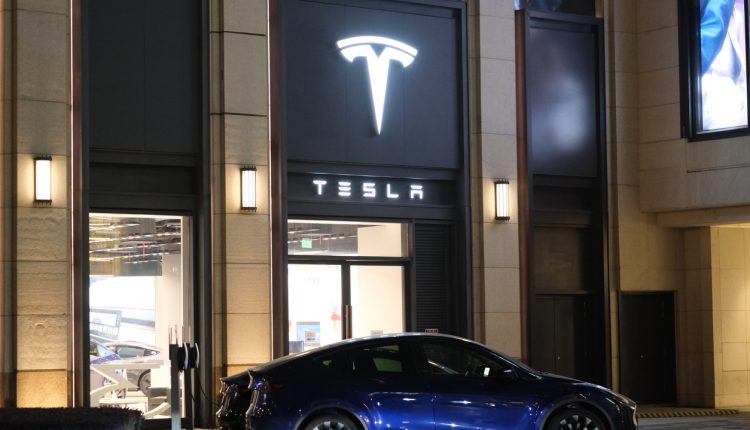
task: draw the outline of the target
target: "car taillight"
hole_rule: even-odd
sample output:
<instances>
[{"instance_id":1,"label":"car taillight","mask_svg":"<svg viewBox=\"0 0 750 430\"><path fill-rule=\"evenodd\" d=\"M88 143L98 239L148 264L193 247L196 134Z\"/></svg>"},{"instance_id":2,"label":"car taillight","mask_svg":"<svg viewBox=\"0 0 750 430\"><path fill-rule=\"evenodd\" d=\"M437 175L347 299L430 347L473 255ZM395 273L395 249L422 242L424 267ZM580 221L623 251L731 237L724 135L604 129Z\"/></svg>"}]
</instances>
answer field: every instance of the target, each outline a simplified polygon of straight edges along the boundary
<instances>
[{"instance_id":1,"label":"car taillight","mask_svg":"<svg viewBox=\"0 0 750 430\"><path fill-rule=\"evenodd\" d=\"M284 383L273 383L263 379L261 379L249 385L252 392L250 405L247 412L248 416L257 416L262 415L265 410L269 407L273 394L284 388Z\"/></svg>"}]
</instances>

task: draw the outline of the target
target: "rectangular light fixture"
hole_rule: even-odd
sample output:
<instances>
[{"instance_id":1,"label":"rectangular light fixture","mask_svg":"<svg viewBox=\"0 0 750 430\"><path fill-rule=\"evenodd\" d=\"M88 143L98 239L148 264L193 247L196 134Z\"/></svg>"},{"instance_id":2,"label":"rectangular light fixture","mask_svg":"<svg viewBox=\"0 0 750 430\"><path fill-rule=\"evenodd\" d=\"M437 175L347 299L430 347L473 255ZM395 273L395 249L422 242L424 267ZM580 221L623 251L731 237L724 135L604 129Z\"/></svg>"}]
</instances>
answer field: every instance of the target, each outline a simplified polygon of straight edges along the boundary
<instances>
[{"instance_id":1,"label":"rectangular light fixture","mask_svg":"<svg viewBox=\"0 0 750 430\"><path fill-rule=\"evenodd\" d=\"M495 219L500 221L507 222L510 220L510 207L509 202L510 198L509 187L509 181L506 179L499 179L494 182L495 190Z\"/></svg>"},{"instance_id":2,"label":"rectangular light fixture","mask_svg":"<svg viewBox=\"0 0 750 430\"><path fill-rule=\"evenodd\" d=\"M51 162L52 160L50 156L40 156L34 158L35 170L35 189L34 200L38 203L51 203L51 187L52 183L51 172Z\"/></svg>"},{"instance_id":3,"label":"rectangular light fixture","mask_svg":"<svg viewBox=\"0 0 750 430\"><path fill-rule=\"evenodd\" d=\"M256 192L256 166L245 166L240 169L241 177L241 209L246 210L253 211L257 209Z\"/></svg>"}]
</instances>

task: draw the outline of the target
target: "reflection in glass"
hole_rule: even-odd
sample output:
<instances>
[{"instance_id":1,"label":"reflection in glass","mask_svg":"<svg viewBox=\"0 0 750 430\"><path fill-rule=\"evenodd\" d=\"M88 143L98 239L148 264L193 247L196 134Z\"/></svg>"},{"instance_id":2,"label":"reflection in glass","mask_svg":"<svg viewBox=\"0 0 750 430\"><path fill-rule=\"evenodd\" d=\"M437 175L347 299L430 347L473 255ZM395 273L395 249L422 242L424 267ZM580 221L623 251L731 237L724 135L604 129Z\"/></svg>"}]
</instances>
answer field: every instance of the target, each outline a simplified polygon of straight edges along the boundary
<instances>
[{"instance_id":1,"label":"reflection in glass","mask_svg":"<svg viewBox=\"0 0 750 430\"><path fill-rule=\"evenodd\" d=\"M89 224L89 269L90 395L92 406L122 406L141 410L147 418L167 418L170 412L168 394L170 385L168 351L170 327L186 328L184 300L188 295L183 284L186 270L183 233L190 230L186 226L188 218L141 215L91 214Z\"/></svg>"},{"instance_id":2,"label":"reflection in glass","mask_svg":"<svg viewBox=\"0 0 750 430\"><path fill-rule=\"evenodd\" d=\"M701 68L702 130L714 130L747 126L747 87L745 9L745 0L702 0L700 4Z\"/></svg>"},{"instance_id":3,"label":"reflection in glass","mask_svg":"<svg viewBox=\"0 0 750 430\"><path fill-rule=\"evenodd\" d=\"M577 14L593 16L595 12L595 5L594 0L514 0L515 10L526 9L547 12L553 12Z\"/></svg>"}]
</instances>

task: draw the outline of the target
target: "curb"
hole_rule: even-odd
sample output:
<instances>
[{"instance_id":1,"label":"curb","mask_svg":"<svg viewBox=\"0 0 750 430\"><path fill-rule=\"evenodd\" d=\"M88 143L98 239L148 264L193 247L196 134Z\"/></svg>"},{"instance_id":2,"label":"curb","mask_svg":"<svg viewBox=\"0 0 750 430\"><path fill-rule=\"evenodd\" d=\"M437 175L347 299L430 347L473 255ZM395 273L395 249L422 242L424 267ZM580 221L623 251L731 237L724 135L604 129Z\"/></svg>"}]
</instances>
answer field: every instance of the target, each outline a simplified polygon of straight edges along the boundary
<instances>
[{"instance_id":1,"label":"curb","mask_svg":"<svg viewBox=\"0 0 750 430\"><path fill-rule=\"evenodd\" d=\"M698 417L715 416L739 414L739 410L733 409L677 409L648 412L637 412L635 416L639 419L656 418L669 418L692 417Z\"/></svg>"}]
</instances>

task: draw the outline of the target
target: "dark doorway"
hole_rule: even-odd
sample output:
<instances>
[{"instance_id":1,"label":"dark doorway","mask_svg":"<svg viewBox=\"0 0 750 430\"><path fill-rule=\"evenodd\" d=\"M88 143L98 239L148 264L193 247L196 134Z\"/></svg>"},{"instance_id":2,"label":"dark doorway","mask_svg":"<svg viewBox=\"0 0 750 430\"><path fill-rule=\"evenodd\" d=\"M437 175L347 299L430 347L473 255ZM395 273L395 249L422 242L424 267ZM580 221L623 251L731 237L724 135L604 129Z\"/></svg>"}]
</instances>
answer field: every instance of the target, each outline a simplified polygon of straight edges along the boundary
<instances>
[{"instance_id":1,"label":"dark doorway","mask_svg":"<svg viewBox=\"0 0 750 430\"><path fill-rule=\"evenodd\" d=\"M620 297L620 376L622 393L630 397L639 403L654 404L673 403L676 399L676 380L674 295L670 292L662 293L623 293Z\"/></svg>"},{"instance_id":2,"label":"dark doorway","mask_svg":"<svg viewBox=\"0 0 750 430\"><path fill-rule=\"evenodd\" d=\"M590 329L595 326L591 311L590 297L583 295L550 295L537 297L535 305L536 310L533 325L535 335L532 340L532 350L533 364L537 369L557 374L569 376L588 381L598 380L599 375L598 362L594 358L601 347Z\"/></svg>"}]
</instances>

